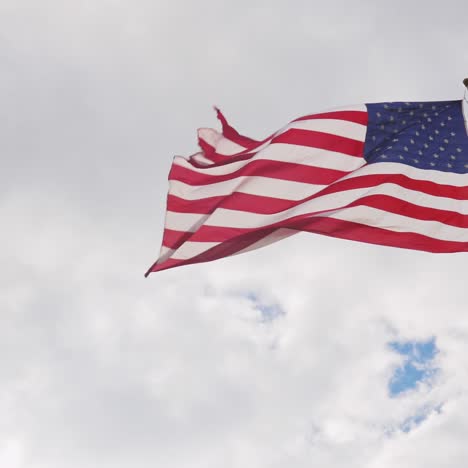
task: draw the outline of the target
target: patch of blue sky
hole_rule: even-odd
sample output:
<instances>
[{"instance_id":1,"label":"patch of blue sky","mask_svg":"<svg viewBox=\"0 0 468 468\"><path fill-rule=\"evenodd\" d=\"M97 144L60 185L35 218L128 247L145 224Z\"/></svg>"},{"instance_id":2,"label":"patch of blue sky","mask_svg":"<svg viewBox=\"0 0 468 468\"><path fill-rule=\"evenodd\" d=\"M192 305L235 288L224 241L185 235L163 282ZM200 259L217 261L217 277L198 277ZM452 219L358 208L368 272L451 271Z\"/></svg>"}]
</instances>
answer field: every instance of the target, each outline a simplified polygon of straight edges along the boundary
<instances>
[{"instance_id":1,"label":"patch of blue sky","mask_svg":"<svg viewBox=\"0 0 468 468\"><path fill-rule=\"evenodd\" d=\"M268 302L264 300L258 295L254 292L250 291L245 293L245 297L251 302L255 309L261 313L261 322L270 322L286 314L285 310L281 306L281 305L275 302Z\"/></svg>"},{"instance_id":2,"label":"patch of blue sky","mask_svg":"<svg viewBox=\"0 0 468 468\"><path fill-rule=\"evenodd\" d=\"M434 407L426 406L422 408L414 415L406 419L400 426L400 430L406 433L408 433L414 429L426 420L430 415L435 413L440 414L442 411L442 404L437 405L439 406Z\"/></svg>"},{"instance_id":3,"label":"patch of blue sky","mask_svg":"<svg viewBox=\"0 0 468 468\"><path fill-rule=\"evenodd\" d=\"M391 396L395 397L403 393L416 388L418 384L427 381L433 376L436 371L434 364L434 359L438 351L435 340L433 337L425 341L396 341L388 343L391 349L404 357L403 365L396 369L392 377L389 382L389 391Z\"/></svg>"}]
</instances>

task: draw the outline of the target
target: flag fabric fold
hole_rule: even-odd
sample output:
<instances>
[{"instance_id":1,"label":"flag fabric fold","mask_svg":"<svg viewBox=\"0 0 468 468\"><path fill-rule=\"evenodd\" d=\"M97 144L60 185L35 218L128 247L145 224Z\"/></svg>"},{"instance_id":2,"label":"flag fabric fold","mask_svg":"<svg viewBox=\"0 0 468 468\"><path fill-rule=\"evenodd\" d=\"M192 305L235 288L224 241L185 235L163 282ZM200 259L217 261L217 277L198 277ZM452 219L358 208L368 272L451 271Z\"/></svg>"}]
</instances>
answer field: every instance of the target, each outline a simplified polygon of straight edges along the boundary
<instances>
[{"instance_id":1,"label":"flag fabric fold","mask_svg":"<svg viewBox=\"0 0 468 468\"><path fill-rule=\"evenodd\" d=\"M242 135L231 126L220 111L216 109L223 131L206 128L198 129L200 151L188 158L175 157L170 171L166 218L160 256L146 274L182 265L205 262L256 249L303 231L363 242L441 253L468 251L468 136L462 101L439 101L435 102L398 102L358 105L310 115L296 119L263 140L256 140Z\"/></svg>"}]
</instances>

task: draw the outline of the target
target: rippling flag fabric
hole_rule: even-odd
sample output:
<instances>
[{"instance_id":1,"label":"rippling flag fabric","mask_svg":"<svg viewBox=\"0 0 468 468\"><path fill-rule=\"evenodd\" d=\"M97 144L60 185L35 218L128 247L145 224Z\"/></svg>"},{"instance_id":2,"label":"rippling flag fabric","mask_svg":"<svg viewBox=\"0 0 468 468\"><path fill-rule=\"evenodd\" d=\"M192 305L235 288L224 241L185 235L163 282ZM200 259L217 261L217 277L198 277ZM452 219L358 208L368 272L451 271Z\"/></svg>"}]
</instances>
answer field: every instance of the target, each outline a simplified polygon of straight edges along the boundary
<instances>
[{"instance_id":1,"label":"rippling flag fabric","mask_svg":"<svg viewBox=\"0 0 468 468\"><path fill-rule=\"evenodd\" d=\"M468 251L468 135L462 100L430 102L391 102L348 107L298 118L264 140L255 140L239 134L217 110L223 132L212 129L200 129L198 134L201 151L188 158L175 157L170 172L165 225L160 256L148 273L183 265L209 261L255 249L303 231L363 242L440 253Z\"/></svg>"}]
</instances>

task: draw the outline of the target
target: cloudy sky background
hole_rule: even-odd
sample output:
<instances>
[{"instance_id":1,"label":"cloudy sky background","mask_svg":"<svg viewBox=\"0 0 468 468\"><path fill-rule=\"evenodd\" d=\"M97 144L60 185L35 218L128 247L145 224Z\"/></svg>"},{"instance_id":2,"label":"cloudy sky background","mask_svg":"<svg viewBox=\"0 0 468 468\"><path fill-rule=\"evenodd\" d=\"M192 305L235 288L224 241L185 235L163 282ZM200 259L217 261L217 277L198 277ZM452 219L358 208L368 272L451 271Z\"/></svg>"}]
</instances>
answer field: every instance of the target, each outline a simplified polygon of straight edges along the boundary
<instances>
[{"instance_id":1,"label":"cloudy sky background","mask_svg":"<svg viewBox=\"0 0 468 468\"><path fill-rule=\"evenodd\" d=\"M0 262L0 467L11 468L219 468L347 467L372 468L465 468L468 457L468 320L466 278L467 254L437 256L302 234L264 249L229 259L142 276L157 256L162 233L168 171L174 154L192 154L196 149L196 127L218 125L211 105L217 104L243 133L261 138L302 114L348 104L394 100L436 100L461 98L468 64L466 1L424 2L337 1L315 2L180 0L0 0L0 216Z\"/></svg>"}]
</instances>

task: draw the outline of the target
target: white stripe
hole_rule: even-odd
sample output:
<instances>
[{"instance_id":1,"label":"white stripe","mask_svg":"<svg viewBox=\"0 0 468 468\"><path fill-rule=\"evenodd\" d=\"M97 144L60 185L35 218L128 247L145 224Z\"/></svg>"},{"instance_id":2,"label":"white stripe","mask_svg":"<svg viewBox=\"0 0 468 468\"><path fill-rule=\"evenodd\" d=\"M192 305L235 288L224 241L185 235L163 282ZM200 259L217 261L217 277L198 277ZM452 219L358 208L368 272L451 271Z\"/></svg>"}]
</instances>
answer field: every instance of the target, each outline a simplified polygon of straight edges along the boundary
<instances>
[{"instance_id":1,"label":"white stripe","mask_svg":"<svg viewBox=\"0 0 468 468\"><path fill-rule=\"evenodd\" d=\"M379 228L394 232L407 232L419 234L439 240L448 241L468 242L468 230L447 225L440 222L419 220L401 215L370 207L364 206L357 206L348 208L340 209L327 214L320 214L319 217L328 217L339 220L354 222L360 224ZM176 251L166 248L165 255L160 256L159 263L161 263L170 257L174 259L185 260L196 256L219 244L211 242L186 242ZM297 233L297 231L284 228L280 228L275 232L246 248L241 250L236 254L247 252L268 245Z\"/></svg>"},{"instance_id":2,"label":"white stripe","mask_svg":"<svg viewBox=\"0 0 468 468\"><path fill-rule=\"evenodd\" d=\"M334 219L353 222L367 226L375 227L394 232L406 232L419 234L439 240L446 241L468 242L468 230L451 226L435 221L428 221L420 220L366 206L358 206L343 209L324 215L319 215ZM171 249L166 249L164 256L160 256L159 263L161 263L169 258L180 260L186 260L196 256L221 243L213 242L189 242L183 244L180 248L175 251ZM293 235L299 231L282 228L278 229L278 230L248 247L236 253L237 254L243 253L260 248Z\"/></svg>"},{"instance_id":3,"label":"white stripe","mask_svg":"<svg viewBox=\"0 0 468 468\"><path fill-rule=\"evenodd\" d=\"M186 241L181 247L174 251L172 251L171 259L178 260L186 260L194 257L220 244L219 242L198 242Z\"/></svg>"},{"instance_id":4,"label":"white stripe","mask_svg":"<svg viewBox=\"0 0 468 468\"><path fill-rule=\"evenodd\" d=\"M198 130L198 137L203 140L211 146L214 147L216 152L222 155L228 156L244 151L246 148L230 140L221 133L214 129L210 128L202 128Z\"/></svg>"},{"instance_id":5,"label":"white stripe","mask_svg":"<svg viewBox=\"0 0 468 468\"><path fill-rule=\"evenodd\" d=\"M274 143L259 153L255 159L285 162L320 168L331 169L348 172L353 171L364 165L367 162L361 157L350 156L342 153L315 148L281 143Z\"/></svg>"},{"instance_id":6,"label":"white stripe","mask_svg":"<svg viewBox=\"0 0 468 468\"><path fill-rule=\"evenodd\" d=\"M295 122L293 121L288 124L276 132L270 137L265 141L256 147L254 146L248 149L251 152L257 152L265 148L270 145L271 139L280 134L285 132L289 128L293 128L292 126L297 125L301 125L299 121ZM352 105L354 106L341 107L333 109L326 110L315 113L317 114L333 112L359 111L363 112L367 112L367 108L366 105ZM364 132L364 136L361 136L361 138L356 138L363 141L365 139L365 131L366 127L359 124L353 124L362 127L360 131L357 130L357 127L352 130L354 132L358 135L362 135L363 130ZM216 136L215 138L212 134L208 135L207 133L207 138L213 138L212 142L218 141ZM338 119L322 119L325 120L335 120L338 122L348 122L346 121L341 121ZM303 122L310 122L314 119L306 120ZM200 129L203 130L213 130L211 129ZM214 130L214 132L219 133ZM294 127L299 128L301 127Z\"/></svg>"},{"instance_id":7,"label":"white stripe","mask_svg":"<svg viewBox=\"0 0 468 468\"><path fill-rule=\"evenodd\" d=\"M322 190L327 185L322 185L276 179L259 176L242 176L226 181L200 186L191 186L180 181L171 180L169 190L170 194L186 200L195 200L217 196L227 196L234 192L237 192L268 197L279 198L287 200L300 200L308 197Z\"/></svg>"},{"instance_id":8,"label":"white stripe","mask_svg":"<svg viewBox=\"0 0 468 468\"><path fill-rule=\"evenodd\" d=\"M302 120L291 123L286 130L289 129L298 129L322 132L330 134L344 137L360 141L364 141L365 139L367 126L349 121L334 119L311 119L309 120Z\"/></svg>"},{"instance_id":9,"label":"white stripe","mask_svg":"<svg viewBox=\"0 0 468 468\"><path fill-rule=\"evenodd\" d=\"M258 241L248 247L237 252L232 255L236 255L258 249L269 245L278 241L289 237L299 233L300 231L284 228L280 228Z\"/></svg>"},{"instance_id":10,"label":"white stripe","mask_svg":"<svg viewBox=\"0 0 468 468\"><path fill-rule=\"evenodd\" d=\"M202 224L203 225L210 215L203 214L183 213L168 211L166 213L166 219L165 228L166 228L178 231L189 232L196 232Z\"/></svg>"},{"instance_id":11,"label":"white stripe","mask_svg":"<svg viewBox=\"0 0 468 468\"><path fill-rule=\"evenodd\" d=\"M419 220L401 215L366 206L358 206L336 210L331 213L318 215L344 221L349 221L368 226L376 227L394 232L407 232L419 234L439 240L446 241L468 242L468 230L447 225L440 222ZM196 256L220 244L216 242L195 242L187 241L177 250L164 248L158 262L161 263L169 258L180 260L186 260ZM297 231L284 228L280 229L248 247L241 250L237 254L246 252L260 248L297 233Z\"/></svg>"},{"instance_id":12,"label":"white stripe","mask_svg":"<svg viewBox=\"0 0 468 468\"><path fill-rule=\"evenodd\" d=\"M222 243L219 242L197 242L187 241L177 250L167 249L168 254L163 259L160 256L159 263L161 263L169 258L176 260L186 260L194 257ZM278 241L299 233L298 231L285 228L279 228L279 229L260 240L250 246L235 253L232 255L235 255L258 249L266 246Z\"/></svg>"},{"instance_id":13,"label":"white stripe","mask_svg":"<svg viewBox=\"0 0 468 468\"><path fill-rule=\"evenodd\" d=\"M369 188L362 188L343 191L322 196L297 205L281 212L272 214L264 214L239 211L231 209L219 208L209 216L205 215L204 225L212 226L254 229L286 221L291 218L298 216L339 209L368 195L385 195L400 199L416 205L464 214L468 215L468 201L462 201L444 197L439 197L408 189L392 183L387 183ZM191 230L196 218L202 215L169 212L166 218L167 228L181 230Z\"/></svg>"},{"instance_id":14,"label":"white stripe","mask_svg":"<svg viewBox=\"0 0 468 468\"><path fill-rule=\"evenodd\" d=\"M395 232L409 232L424 235L438 240L449 241L468 242L468 229L464 228L453 227L437 221L429 221L419 220L401 215L388 212L374 208L363 206L357 206L344 209L329 215L330 218L358 223L363 225L381 228Z\"/></svg>"},{"instance_id":15,"label":"white stripe","mask_svg":"<svg viewBox=\"0 0 468 468\"><path fill-rule=\"evenodd\" d=\"M444 185L449 185L457 187L464 187L468 186L468 174L459 174L427 169L420 169L406 164L389 162L380 162L367 165L364 165L353 172L339 179L340 181L365 175L393 174L397 174L405 175L415 180L426 181ZM197 169L191 166L190 162L180 157L175 157L174 163L186 167L195 171L202 172L209 170L213 170L213 175L217 175L216 169L224 170L228 167L230 168L231 164L217 168ZM342 163L344 168L346 163L337 159L328 166L324 161L323 166L319 166L320 162L316 161L310 165L320 167L328 167L334 169L339 169L339 165ZM331 152L323 152L327 154L326 158L332 161L336 156L329 157ZM359 158L349 157L349 159L359 161L361 165L364 161ZM276 151L272 151L268 159L274 158ZM319 157L321 151L313 149ZM279 151L277 155L278 160L282 160ZM289 147L294 147L294 145L286 145ZM302 161L301 164L306 164Z\"/></svg>"},{"instance_id":16,"label":"white stripe","mask_svg":"<svg viewBox=\"0 0 468 468\"><path fill-rule=\"evenodd\" d=\"M199 130L198 135L209 144L214 147L218 153L228 155L236 154L246 149L230 140L216 130L209 128L203 128ZM352 134L356 135L356 139L362 141L365 139L366 126L350 122L337 119L316 119L314 120L341 122L334 125L338 132L342 132L346 126ZM271 139L278 135L285 132L289 128L302 128L301 125L307 126L307 122L312 122L314 119L292 122L280 129L260 145L249 148L249 151L254 152L260 151L270 145ZM367 112L367 108L364 103L359 105L355 105L322 111L312 115L321 114L331 112L341 112L354 111ZM334 124L330 123L325 131L328 133L334 133L331 129ZM315 124L319 126L327 124ZM346 124L351 124L348 128ZM216 145L221 145L219 149ZM347 137L347 134L342 135Z\"/></svg>"},{"instance_id":17,"label":"white stripe","mask_svg":"<svg viewBox=\"0 0 468 468\"><path fill-rule=\"evenodd\" d=\"M161 263L165 261L171 257L171 256L175 251L174 249L170 249L170 248L163 245L162 244L157 262L157 263Z\"/></svg>"},{"instance_id":18,"label":"white stripe","mask_svg":"<svg viewBox=\"0 0 468 468\"><path fill-rule=\"evenodd\" d=\"M363 158L351 156L337 152L315 148L281 143L274 143L257 153L250 159L242 161L233 162L220 166L201 168L197 168L184 158L178 157L173 160L175 164L198 173L209 175L225 175L230 174L246 166L252 162L262 160L285 162L304 165L307 166L325 168L349 172L357 169L366 163Z\"/></svg>"},{"instance_id":19,"label":"white stripe","mask_svg":"<svg viewBox=\"0 0 468 468\"><path fill-rule=\"evenodd\" d=\"M457 187L464 187L468 186L468 174L449 173L435 170L422 169L416 168L406 164L385 162L379 162L364 166L352 173L345 176L340 180L348 179L365 175L392 174L397 174L405 175L412 179L422 181L429 181L436 184L447 185L451 185Z\"/></svg>"},{"instance_id":20,"label":"white stripe","mask_svg":"<svg viewBox=\"0 0 468 468\"><path fill-rule=\"evenodd\" d=\"M281 212L272 214L264 214L247 212L221 208L216 209L216 211L210 215L205 224L211 226L217 226L253 229L263 227L282 222L294 217L324 211L335 210L342 207L359 198L370 191L366 188L339 192L319 197L297 205ZM170 216L166 221L171 222ZM190 224L190 216L187 223Z\"/></svg>"},{"instance_id":21,"label":"white stripe","mask_svg":"<svg viewBox=\"0 0 468 468\"><path fill-rule=\"evenodd\" d=\"M209 159L204 156L204 153L195 153L197 154L192 155L190 159L198 163L199 164L208 165L212 165L213 161ZM177 155L174 159L173 163L178 164L175 162L182 159L186 161L185 159L178 156ZM193 167L193 166L188 160L187 162L191 165L189 166Z\"/></svg>"}]
</instances>

